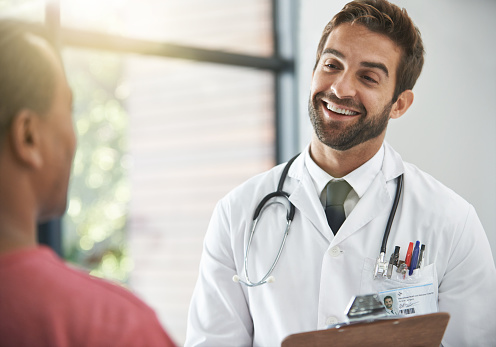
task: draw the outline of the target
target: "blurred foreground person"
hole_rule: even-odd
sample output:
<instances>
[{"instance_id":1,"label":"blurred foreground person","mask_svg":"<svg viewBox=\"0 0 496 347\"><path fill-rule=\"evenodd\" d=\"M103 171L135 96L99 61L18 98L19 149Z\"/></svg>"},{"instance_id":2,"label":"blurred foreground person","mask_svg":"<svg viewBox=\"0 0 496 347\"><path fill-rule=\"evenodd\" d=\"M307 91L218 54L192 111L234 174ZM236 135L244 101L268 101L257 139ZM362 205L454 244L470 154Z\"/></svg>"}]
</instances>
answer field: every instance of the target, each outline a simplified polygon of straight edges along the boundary
<instances>
[{"instance_id":1,"label":"blurred foreground person","mask_svg":"<svg viewBox=\"0 0 496 347\"><path fill-rule=\"evenodd\" d=\"M123 288L66 266L51 249L37 245L37 224L61 216L65 211L69 178L76 142L71 116L72 96L59 55L44 34L21 23L10 20L0 20L0 346L170 346L174 345L161 326L154 312L140 300Z\"/></svg>"}]
</instances>

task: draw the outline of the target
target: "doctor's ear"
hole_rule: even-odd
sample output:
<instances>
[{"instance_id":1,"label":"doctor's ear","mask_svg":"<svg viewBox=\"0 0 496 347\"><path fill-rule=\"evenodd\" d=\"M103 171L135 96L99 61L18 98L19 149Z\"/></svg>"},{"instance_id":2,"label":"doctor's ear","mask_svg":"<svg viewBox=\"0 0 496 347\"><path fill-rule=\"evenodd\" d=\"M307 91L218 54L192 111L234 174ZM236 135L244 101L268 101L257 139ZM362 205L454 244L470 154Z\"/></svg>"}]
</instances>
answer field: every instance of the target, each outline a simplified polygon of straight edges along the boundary
<instances>
[{"instance_id":1,"label":"doctor's ear","mask_svg":"<svg viewBox=\"0 0 496 347\"><path fill-rule=\"evenodd\" d=\"M10 129L10 145L12 150L13 156L23 164L30 167L35 168L41 167L43 162L41 148L41 140L40 117L36 112L29 109L22 109L13 118Z\"/></svg>"},{"instance_id":2,"label":"doctor's ear","mask_svg":"<svg viewBox=\"0 0 496 347\"><path fill-rule=\"evenodd\" d=\"M396 119L402 116L409 108L413 102L414 98L414 94L412 90L404 90L399 96L397 100L393 105L390 114L390 118L395 119Z\"/></svg>"}]
</instances>

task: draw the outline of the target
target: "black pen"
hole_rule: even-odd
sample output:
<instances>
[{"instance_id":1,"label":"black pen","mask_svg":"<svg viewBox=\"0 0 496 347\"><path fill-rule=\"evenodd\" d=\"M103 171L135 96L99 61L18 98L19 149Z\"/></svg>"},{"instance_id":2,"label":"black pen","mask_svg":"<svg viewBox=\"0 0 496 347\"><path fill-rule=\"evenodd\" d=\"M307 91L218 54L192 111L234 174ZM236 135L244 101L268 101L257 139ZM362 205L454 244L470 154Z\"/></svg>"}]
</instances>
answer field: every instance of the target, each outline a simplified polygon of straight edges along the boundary
<instances>
[{"instance_id":1,"label":"black pen","mask_svg":"<svg viewBox=\"0 0 496 347\"><path fill-rule=\"evenodd\" d=\"M390 260L388 266L387 277L390 278L391 278L393 269L393 266L398 266L399 256L400 248L399 246L395 246L395 250L393 254L391 255Z\"/></svg>"},{"instance_id":2,"label":"black pen","mask_svg":"<svg viewBox=\"0 0 496 347\"><path fill-rule=\"evenodd\" d=\"M416 268L420 268L421 266L422 260L423 262L423 257L425 249L425 244L422 244L421 247L419 257L418 263Z\"/></svg>"},{"instance_id":3,"label":"black pen","mask_svg":"<svg viewBox=\"0 0 496 347\"><path fill-rule=\"evenodd\" d=\"M399 246L395 246L395 250L393 254L391 256L390 260L390 264L395 265L393 266L398 266L399 256L400 248Z\"/></svg>"}]
</instances>

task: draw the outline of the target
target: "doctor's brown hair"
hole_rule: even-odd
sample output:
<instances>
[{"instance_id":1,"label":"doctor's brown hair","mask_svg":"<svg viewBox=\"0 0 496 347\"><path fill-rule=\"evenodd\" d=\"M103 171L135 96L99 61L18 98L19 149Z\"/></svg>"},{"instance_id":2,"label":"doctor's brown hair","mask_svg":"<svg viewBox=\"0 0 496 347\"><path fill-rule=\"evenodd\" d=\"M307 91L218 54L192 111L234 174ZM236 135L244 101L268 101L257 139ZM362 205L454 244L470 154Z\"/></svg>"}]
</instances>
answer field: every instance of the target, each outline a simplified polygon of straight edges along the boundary
<instances>
[{"instance_id":1,"label":"doctor's brown hair","mask_svg":"<svg viewBox=\"0 0 496 347\"><path fill-rule=\"evenodd\" d=\"M317 49L316 63L313 70L317 67L323 50L328 37L334 28L344 23L359 24L364 26L369 30L376 33L384 35L393 41L402 51L402 55L397 69L397 73L395 89L393 96L393 104L403 91L413 89L422 69L424 61L424 50L420 32L408 15L406 9L401 9L397 6L385 0L357 0L346 4L340 12L336 14L330 22L325 27Z\"/></svg>"}]
</instances>

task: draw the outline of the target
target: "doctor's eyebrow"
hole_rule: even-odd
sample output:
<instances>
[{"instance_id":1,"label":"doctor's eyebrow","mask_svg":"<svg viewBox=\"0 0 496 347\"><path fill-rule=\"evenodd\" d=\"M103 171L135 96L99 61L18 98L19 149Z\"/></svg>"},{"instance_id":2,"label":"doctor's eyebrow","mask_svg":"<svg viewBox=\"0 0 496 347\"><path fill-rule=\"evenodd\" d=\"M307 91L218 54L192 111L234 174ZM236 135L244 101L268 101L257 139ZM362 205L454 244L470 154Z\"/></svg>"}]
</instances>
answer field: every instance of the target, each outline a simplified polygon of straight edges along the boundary
<instances>
[{"instance_id":1,"label":"doctor's eyebrow","mask_svg":"<svg viewBox=\"0 0 496 347\"><path fill-rule=\"evenodd\" d=\"M385 73L386 77L389 77L389 72L386 66L382 63L374 62L369 62L365 61L360 63L360 65L364 67L377 69L381 70ZM330 54L342 59L345 59L345 55L341 52L335 49L330 48L326 48L322 53L322 57L323 56L327 54Z\"/></svg>"},{"instance_id":2,"label":"doctor's eyebrow","mask_svg":"<svg viewBox=\"0 0 496 347\"><path fill-rule=\"evenodd\" d=\"M337 50L331 48L327 48L322 52L322 56L326 54L330 54L334 55L339 58L343 58L345 57L344 54Z\"/></svg>"},{"instance_id":3,"label":"doctor's eyebrow","mask_svg":"<svg viewBox=\"0 0 496 347\"><path fill-rule=\"evenodd\" d=\"M389 77L388 69L387 68L384 64L380 63L370 62L361 62L361 64L360 65L364 67L380 69L381 70L385 73L386 77Z\"/></svg>"}]
</instances>

